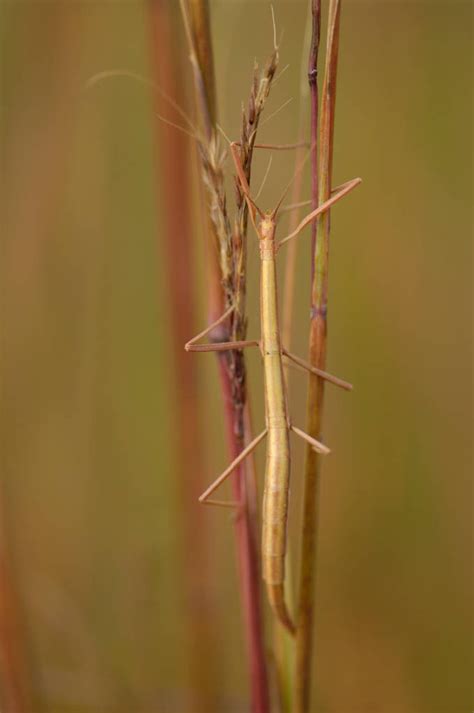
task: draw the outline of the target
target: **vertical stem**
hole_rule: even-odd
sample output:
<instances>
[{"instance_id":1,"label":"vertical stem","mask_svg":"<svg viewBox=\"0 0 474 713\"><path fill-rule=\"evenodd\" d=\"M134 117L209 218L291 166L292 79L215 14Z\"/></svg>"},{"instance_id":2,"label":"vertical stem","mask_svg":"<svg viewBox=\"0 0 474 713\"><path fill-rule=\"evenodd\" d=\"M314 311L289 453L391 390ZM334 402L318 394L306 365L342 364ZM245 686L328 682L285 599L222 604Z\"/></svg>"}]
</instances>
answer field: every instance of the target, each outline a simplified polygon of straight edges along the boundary
<instances>
[{"instance_id":1,"label":"vertical stem","mask_svg":"<svg viewBox=\"0 0 474 713\"><path fill-rule=\"evenodd\" d=\"M320 458L311 448L306 452L300 580L297 627L295 713L308 713L310 709L312 653L313 649L314 596L316 570L315 563L318 517ZM318 130L317 66L320 20L320 0L313 0L313 39L309 64L309 77L311 96L311 136L312 144L319 137L318 148L320 154L313 155L312 196L314 207L329 198L331 186L335 102L340 15L340 0L330 0L325 72L322 95L321 124ZM313 231L312 264L311 315L309 346L309 360L313 366L324 369L326 361L327 330L328 265L330 220L329 211L319 216ZM310 375L307 408L307 432L316 439L321 437L324 391L324 380Z\"/></svg>"},{"instance_id":2,"label":"vertical stem","mask_svg":"<svg viewBox=\"0 0 474 713\"><path fill-rule=\"evenodd\" d=\"M274 645L278 688L281 713L289 713L293 707L294 687L295 639L289 635L277 622L274 627ZM299 240L289 241L286 254L283 284L283 298L281 307L282 321L281 333L282 345L291 350L292 331L297 259ZM297 141L303 143L305 139L303 108L308 91L305 77L307 65L307 58L310 47L313 48L314 39L313 14L310 7L310 12L306 25L301 58L299 116L298 122ZM305 156L305 147L301 146L296 151L294 166L296 174L293 185L290 203L296 204L302 200L303 173L299 168ZM293 580L293 561L288 548L285 567L287 573L285 597L289 604L290 610L294 611L294 598L292 586ZM296 229L299 222L300 210L296 208L292 210L288 226L288 233L292 233ZM287 394L289 398L289 367L285 364L285 377Z\"/></svg>"},{"instance_id":3,"label":"vertical stem","mask_svg":"<svg viewBox=\"0 0 474 713\"><path fill-rule=\"evenodd\" d=\"M291 332L294 300L296 265L298 245L298 240L292 240L288 244L285 262L282 308L282 326L281 330L282 342L286 349L291 350ZM303 178L303 172L299 170L294 181L291 199L290 203L298 203L301 199L301 193ZM298 209L293 209L288 228L288 233L292 232L297 228L299 213ZM296 153L295 162L297 168L304 156L304 148L299 148ZM297 139L299 141L303 141L303 132L300 126ZM286 375L288 376L288 370L286 369ZM288 386L288 378L286 380Z\"/></svg>"},{"instance_id":4,"label":"vertical stem","mask_svg":"<svg viewBox=\"0 0 474 713\"><path fill-rule=\"evenodd\" d=\"M196 361L184 351L183 345L196 328L192 306L195 301L192 255L192 195L190 183L190 140L179 132L157 120L155 125L156 143L160 148L160 174L157 178L157 190L164 194L164 229L162 238L165 246L166 274L170 276L168 283L168 303L171 314L171 342L176 390L182 395L176 401L174 433L179 434L176 438L174 450L177 460L178 477L182 496L181 501L182 521L184 530L183 543L186 576L185 629L188 637L190 699L187 703L191 710L206 713L216 704L213 698L215 685L210 660L202 657L202 651L210 651L213 647L212 628L203 613L212 609L208 602L207 587L209 569L207 519L197 505L197 499L204 482L204 457L203 434L199 427L202 417ZM171 39L178 31L169 11L168 0L154 0L150 4L150 17L152 33L152 68L158 85L180 103L184 103L183 71L179 68L180 54L173 46ZM166 115L168 108L157 94L158 112ZM181 434L185 435L185 444Z\"/></svg>"},{"instance_id":5,"label":"vertical stem","mask_svg":"<svg viewBox=\"0 0 474 713\"><path fill-rule=\"evenodd\" d=\"M257 542L255 479L251 475L251 464L246 463L237 468L232 481L234 499L242 504L241 512L235 522L240 591L246 636L251 692L251 710L255 713L267 713L269 709L269 694L264 644ZM197 101L203 128L208 141L216 130L216 105L214 67L209 17L208 0L181 0L185 23L189 19L189 30ZM229 354L222 353L217 355L229 453L232 460L241 452L251 437L250 428L250 419L247 406L236 412L233 396L235 389L232 371L229 367ZM208 254L212 259L208 261L208 311L210 323L224 312L224 295L222 287L222 276L215 249L216 237L212 222L208 219ZM229 324L217 328L228 333L218 335L219 340L229 339Z\"/></svg>"},{"instance_id":6,"label":"vertical stem","mask_svg":"<svg viewBox=\"0 0 474 713\"><path fill-rule=\"evenodd\" d=\"M213 51L212 47L210 27L210 18L208 0L189 0L188 4L194 45L200 69L200 74L203 80L204 95L200 107L201 115L206 117L204 123L209 138L215 125L217 113L216 106L215 79Z\"/></svg>"},{"instance_id":7,"label":"vertical stem","mask_svg":"<svg viewBox=\"0 0 474 713\"><path fill-rule=\"evenodd\" d=\"M312 20L312 35L308 63L308 81L310 93L310 121L311 165L312 173L311 188L312 208L318 207L318 152L319 108L318 85L318 60L320 41L321 15L321 0L312 0L311 6ZM312 269L314 270L314 261L316 238L317 223L313 222L311 226L311 239ZM314 285L314 272L312 274L312 282Z\"/></svg>"}]
</instances>

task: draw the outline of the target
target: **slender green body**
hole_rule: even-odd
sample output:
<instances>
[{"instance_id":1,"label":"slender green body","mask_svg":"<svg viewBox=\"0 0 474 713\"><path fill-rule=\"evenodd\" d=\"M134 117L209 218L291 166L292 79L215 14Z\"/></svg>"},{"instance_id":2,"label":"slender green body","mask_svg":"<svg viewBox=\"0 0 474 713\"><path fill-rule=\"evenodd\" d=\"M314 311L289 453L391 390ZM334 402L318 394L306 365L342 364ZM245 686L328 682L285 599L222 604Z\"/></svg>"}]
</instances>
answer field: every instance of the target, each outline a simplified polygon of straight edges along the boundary
<instances>
[{"instance_id":1,"label":"slender green body","mask_svg":"<svg viewBox=\"0 0 474 713\"><path fill-rule=\"evenodd\" d=\"M290 470L289 417L287 408L279 325L276 272L276 263L275 222L270 219L261 221L259 233L260 240L261 275L260 284L261 348L263 359L265 386L265 403L267 434L267 448L263 508L262 541L262 554L263 576L266 583L271 604L280 619L289 629L293 630L293 625L285 604L283 587L285 574L284 569L285 561L287 518Z\"/></svg>"}]
</instances>

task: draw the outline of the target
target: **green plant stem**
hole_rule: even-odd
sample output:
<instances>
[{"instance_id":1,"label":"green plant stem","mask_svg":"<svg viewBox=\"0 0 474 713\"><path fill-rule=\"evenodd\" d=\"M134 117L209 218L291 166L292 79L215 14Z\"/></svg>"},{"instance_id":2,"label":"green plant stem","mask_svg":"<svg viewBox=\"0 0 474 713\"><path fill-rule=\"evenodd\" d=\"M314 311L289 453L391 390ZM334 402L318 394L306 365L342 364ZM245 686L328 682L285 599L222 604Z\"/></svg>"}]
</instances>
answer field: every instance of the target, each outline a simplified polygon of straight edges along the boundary
<instances>
[{"instance_id":1,"label":"green plant stem","mask_svg":"<svg viewBox=\"0 0 474 713\"><path fill-rule=\"evenodd\" d=\"M308 449L306 455L298 612L296 644L296 660L295 713L309 713L310 707L315 585L316 570L315 563L318 520L319 482L321 459L312 449ZM311 96L311 139L313 146L318 139L318 149L314 151L312 167L312 204L316 206L329 198L331 187L334 123L340 13L340 0L330 0L325 72L323 85L320 124L318 128L317 71L320 19L320 0L313 0L313 40L310 54L309 77ZM328 264L330 219L328 210L317 219L313 236L312 259L311 314L309 345L309 362L316 367L325 370L327 341ZM307 407L307 432L316 439L321 437L324 391L324 381L316 376L310 376Z\"/></svg>"}]
</instances>

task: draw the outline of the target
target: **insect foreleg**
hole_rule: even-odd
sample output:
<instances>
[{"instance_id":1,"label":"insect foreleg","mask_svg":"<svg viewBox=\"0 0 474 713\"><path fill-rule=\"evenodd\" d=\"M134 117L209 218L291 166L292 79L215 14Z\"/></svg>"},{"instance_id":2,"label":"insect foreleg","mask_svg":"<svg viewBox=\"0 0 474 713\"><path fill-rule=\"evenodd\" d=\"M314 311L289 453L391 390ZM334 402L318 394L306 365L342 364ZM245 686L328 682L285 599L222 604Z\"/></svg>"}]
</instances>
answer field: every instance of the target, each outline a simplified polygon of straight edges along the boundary
<instances>
[{"instance_id":1,"label":"insect foreleg","mask_svg":"<svg viewBox=\"0 0 474 713\"><path fill-rule=\"evenodd\" d=\"M280 208L279 213L291 212L293 210L310 205L313 203L312 199L302 201L286 205ZM350 182L345 183L331 190L331 196L333 196Z\"/></svg>"},{"instance_id":2,"label":"insect foreleg","mask_svg":"<svg viewBox=\"0 0 474 713\"><path fill-rule=\"evenodd\" d=\"M334 190L334 194L330 198L309 214L302 220L294 231L284 238L278 243L278 247L279 247L291 239L298 236L305 227L312 222L322 213L329 209L334 204L360 184L362 179L357 178L340 185L340 186Z\"/></svg>"},{"instance_id":3,"label":"insect foreleg","mask_svg":"<svg viewBox=\"0 0 474 713\"><path fill-rule=\"evenodd\" d=\"M239 144L235 142L230 143L230 148L240 185L246 201L253 226L258 235L258 228L256 222L256 213L259 213L260 217L264 217L262 212L255 203L250 194L250 188L241 161L238 150Z\"/></svg>"}]
</instances>

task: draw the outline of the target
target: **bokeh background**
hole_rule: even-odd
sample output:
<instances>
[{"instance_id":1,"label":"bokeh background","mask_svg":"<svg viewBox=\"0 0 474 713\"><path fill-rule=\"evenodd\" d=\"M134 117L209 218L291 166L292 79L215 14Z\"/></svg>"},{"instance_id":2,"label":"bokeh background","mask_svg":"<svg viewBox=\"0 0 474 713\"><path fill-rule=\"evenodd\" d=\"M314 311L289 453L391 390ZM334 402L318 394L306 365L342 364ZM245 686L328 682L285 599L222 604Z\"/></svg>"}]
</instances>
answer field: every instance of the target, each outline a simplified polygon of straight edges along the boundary
<instances>
[{"instance_id":1,"label":"bokeh background","mask_svg":"<svg viewBox=\"0 0 474 713\"><path fill-rule=\"evenodd\" d=\"M170 0L172 63L167 67L153 38L151 5L141 1L1 0L1 305L2 323L1 496L2 546L15 599L15 622L34 713L192 712L196 680L209 711L246 711L248 689L230 513L198 510L195 495L227 462L215 361L211 355L186 355L193 379L179 382L176 319L169 304L177 263L190 264L190 295L180 306L183 321L197 331L206 324L205 253L197 191L189 241L176 234L174 252L166 248L165 231L170 202L163 157L169 135L157 120L154 92L140 81L114 77L87 88L87 80L104 70L125 69L152 80L160 76L189 113L193 111L186 49L176 1ZM470 709L471 626L470 609L471 342L472 140L472 3L453 0L346 0L343 6L335 152L335 182L362 175L364 185L333 212L330 282L329 368L356 384L352 395L328 389L324 436L335 452L325 464L321 493L314 710L320 713L464 713ZM248 95L254 57L264 61L273 46L269 4L261 1L213 0L211 4L220 122L230 136L237 136L241 103ZM273 0L279 31L284 30L280 66L290 65L273 90L267 114L292 96L292 102L262 128L261 140L287 143L296 137L300 108L301 58L308 2ZM309 238L300 238L293 351L306 354L309 289ZM270 207L294 168L292 156L277 154L260 202ZM290 535L296 557L303 453L295 442ZM250 234L249 332L258 332L256 243ZM252 406L256 423L263 421L260 363L255 354L249 359ZM304 424L306 379L296 372L291 379L291 407L295 422ZM180 421L192 390L202 407L192 438ZM190 164L182 179L183 198L197 178L191 141L177 133ZM197 437L203 446L195 468L183 479L179 460ZM255 176L263 175L268 157L259 157Z\"/></svg>"}]
</instances>

